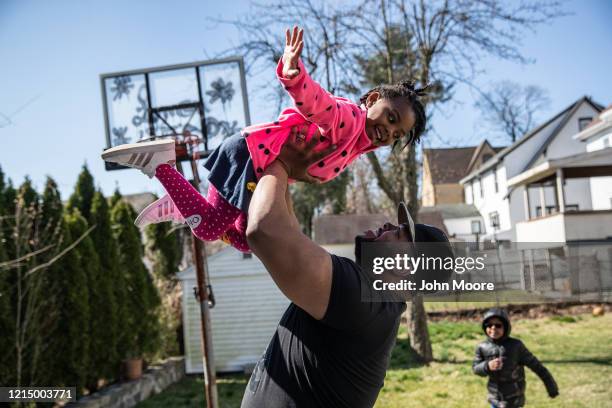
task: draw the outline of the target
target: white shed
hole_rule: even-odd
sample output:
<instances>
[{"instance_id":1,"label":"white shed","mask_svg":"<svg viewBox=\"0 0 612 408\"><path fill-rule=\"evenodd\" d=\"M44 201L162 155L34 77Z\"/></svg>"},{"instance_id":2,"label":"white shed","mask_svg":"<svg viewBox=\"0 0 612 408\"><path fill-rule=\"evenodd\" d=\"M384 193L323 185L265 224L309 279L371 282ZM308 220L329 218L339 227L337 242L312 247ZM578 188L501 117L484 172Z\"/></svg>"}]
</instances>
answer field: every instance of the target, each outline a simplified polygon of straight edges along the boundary
<instances>
[{"instance_id":1,"label":"white shed","mask_svg":"<svg viewBox=\"0 0 612 408\"><path fill-rule=\"evenodd\" d=\"M230 246L208 258L208 271L216 303L215 307L211 310L211 320L215 366L217 372L230 372L241 371L257 362L270 341L283 313L290 303L277 287L258 258L254 256L248 258ZM201 327L199 305L194 295L196 284L195 268L192 266L178 274L182 287L182 300L186 373L203 373L201 346Z\"/></svg>"}]
</instances>

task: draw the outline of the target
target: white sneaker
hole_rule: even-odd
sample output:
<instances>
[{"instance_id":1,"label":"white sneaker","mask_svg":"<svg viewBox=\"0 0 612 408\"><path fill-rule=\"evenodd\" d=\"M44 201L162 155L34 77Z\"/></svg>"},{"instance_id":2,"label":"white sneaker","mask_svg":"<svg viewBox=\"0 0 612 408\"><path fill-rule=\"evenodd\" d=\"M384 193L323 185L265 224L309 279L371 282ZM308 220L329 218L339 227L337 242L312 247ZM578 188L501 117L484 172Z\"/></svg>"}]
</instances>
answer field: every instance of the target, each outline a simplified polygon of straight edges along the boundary
<instances>
[{"instance_id":1,"label":"white sneaker","mask_svg":"<svg viewBox=\"0 0 612 408\"><path fill-rule=\"evenodd\" d=\"M175 143L173 139L165 139L154 141L121 145L105 150L101 156L103 160L120 164L129 167L135 168L140 170L150 178L154 177L157 166L167 163L173 165L176 160Z\"/></svg>"},{"instance_id":2,"label":"white sneaker","mask_svg":"<svg viewBox=\"0 0 612 408\"><path fill-rule=\"evenodd\" d=\"M153 224L170 221L180 224L185 222L184 218L176 207L169 195L166 195L147 206L139 215L136 219L134 223L136 226L142 228L150 224Z\"/></svg>"}]
</instances>

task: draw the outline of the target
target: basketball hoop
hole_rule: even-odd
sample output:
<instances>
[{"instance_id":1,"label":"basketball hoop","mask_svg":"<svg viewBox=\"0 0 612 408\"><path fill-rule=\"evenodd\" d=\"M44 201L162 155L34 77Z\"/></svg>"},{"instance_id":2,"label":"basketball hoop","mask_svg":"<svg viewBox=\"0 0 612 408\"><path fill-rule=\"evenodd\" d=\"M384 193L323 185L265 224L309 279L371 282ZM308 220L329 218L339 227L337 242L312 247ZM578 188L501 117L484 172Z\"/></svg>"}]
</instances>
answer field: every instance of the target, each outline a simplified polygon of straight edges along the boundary
<instances>
[{"instance_id":1,"label":"basketball hoop","mask_svg":"<svg viewBox=\"0 0 612 408\"><path fill-rule=\"evenodd\" d=\"M163 139L171 137L177 141L177 162L206 158L224 139L250 124L244 65L241 56L220 59L103 74L100 76L107 149L121 144ZM106 170L117 170L125 167L106 162Z\"/></svg>"}]
</instances>

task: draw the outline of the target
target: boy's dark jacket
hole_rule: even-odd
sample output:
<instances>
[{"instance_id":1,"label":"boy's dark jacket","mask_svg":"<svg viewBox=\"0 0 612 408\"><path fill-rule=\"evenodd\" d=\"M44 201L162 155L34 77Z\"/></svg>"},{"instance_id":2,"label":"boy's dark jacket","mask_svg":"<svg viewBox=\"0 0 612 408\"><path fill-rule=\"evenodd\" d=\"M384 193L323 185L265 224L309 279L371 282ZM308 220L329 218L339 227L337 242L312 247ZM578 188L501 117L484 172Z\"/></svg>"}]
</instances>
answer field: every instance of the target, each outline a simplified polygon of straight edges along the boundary
<instances>
[{"instance_id":1,"label":"boy's dark jacket","mask_svg":"<svg viewBox=\"0 0 612 408\"><path fill-rule=\"evenodd\" d=\"M496 341L488 337L477 346L475 356L472 367L475 374L489 377L488 386L488 401L497 406L504 406L508 408L521 407L525 404L525 379L524 366L528 367L539 376L546 386L549 396L553 397L559 394L556 382L550 373L526 347L520 340L509 337L511 326L507 313L501 309L495 308L488 311L483 318L482 327L486 334L485 322L492 317L498 317L504 323L504 336ZM502 369L495 371L489 371L488 362L498 357L502 357Z\"/></svg>"}]
</instances>

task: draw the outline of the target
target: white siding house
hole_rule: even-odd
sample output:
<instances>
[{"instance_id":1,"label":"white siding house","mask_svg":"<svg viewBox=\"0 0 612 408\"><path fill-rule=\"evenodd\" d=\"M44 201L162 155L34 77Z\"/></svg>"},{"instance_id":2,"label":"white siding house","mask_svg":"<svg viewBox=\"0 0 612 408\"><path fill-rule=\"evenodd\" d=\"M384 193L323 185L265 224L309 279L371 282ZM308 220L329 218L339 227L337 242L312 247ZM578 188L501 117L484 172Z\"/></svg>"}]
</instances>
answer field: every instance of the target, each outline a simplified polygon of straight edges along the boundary
<instances>
[{"instance_id":1,"label":"white siding house","mask_svg":"<svg viewBox=\"0 0 612 408\"><path fill-rule=\"evenodd\" d=\"M575 136L574 139L586 144L586 151L591 152L599 150L608 149L612 148L612 105L604 111L587 127ZM596 210L612 209L612 177L594 177L590 178L590 186L592 207Z\"/></svg>"},{"instance_id":2,"label":"white siding house","mask_svg":"<svg viewBox=\"0 0 612 408\"><path fill-rule=\"evenodd\" d=\"M283 313L290 303L277 287L258 258L254 256L246 258L241 253L230 246L208 258L208 271L216 303L215 307L211 309L211 326L215 367L217 372L229 372L242 371L256 363L263 353L274 333ZM201 329L199 305L195 298L196 276L193 266L178 274L182 284L182 300L186 373L203 373L201 346Z\"/></svg>"},{"instance_id":3,"label":"white siding house","mask_svg":"<svg viewBox=\"0 0 612 408\"><path fill-rule=\"evenodd\" d=\"M469 242L475 242L479 240L479 236L485 231L482 216L474 205L462 203L463 204L443 204L427 207L423 207L419 210L418 217L418 222L422 222L426 224L431 224L428 219L427 214L432 213L439 213L446 231L449 238ZM480 231L478 237L474 232Z\"/></svg>"},{"instance_id":4,"label":"white siding house","mask_svg":"<svg viewBox=\"0 0 612 408\"><path fill-rule=\"evenodd\" d=\"M495 238L499 240L517 240L515 224L533 217L549 214L555 211L556 190L549 180L537 186L516 184L509 187L508 181L513 178L528 171L549 160L554 160L586 152L585 144L572 138L604 108L585 96L576 101L540 126L527 134L510 146L498 153L480 167L459 181L464 187L466 203L475 205L483 216L486 230L485 239ZM593 208L590 190L590 181L586 178L568 178L565 182L566 206L568 210L584 210Z\"/></svg>"}]
</instances>

